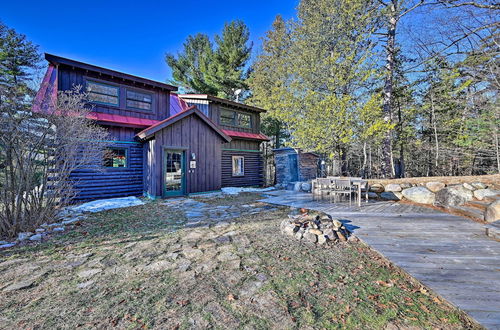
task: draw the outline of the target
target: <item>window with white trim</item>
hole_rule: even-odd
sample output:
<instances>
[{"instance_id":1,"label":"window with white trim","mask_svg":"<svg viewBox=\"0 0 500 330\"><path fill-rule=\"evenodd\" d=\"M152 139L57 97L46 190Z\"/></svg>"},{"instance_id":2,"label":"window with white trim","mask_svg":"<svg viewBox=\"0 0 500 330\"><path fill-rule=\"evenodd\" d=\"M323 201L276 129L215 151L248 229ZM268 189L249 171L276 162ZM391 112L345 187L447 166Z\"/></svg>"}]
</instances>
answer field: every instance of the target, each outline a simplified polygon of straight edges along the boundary
<instances>
[{"instance_id":1,"label":"window with white trim","mask_svg":"<svg viewBox=\"0 0 500 330\"><path fill-rule=\"evenodd\" d=\"M244 176L244 156L232 156L232 176Z\"/></svg>"}]
</instances>

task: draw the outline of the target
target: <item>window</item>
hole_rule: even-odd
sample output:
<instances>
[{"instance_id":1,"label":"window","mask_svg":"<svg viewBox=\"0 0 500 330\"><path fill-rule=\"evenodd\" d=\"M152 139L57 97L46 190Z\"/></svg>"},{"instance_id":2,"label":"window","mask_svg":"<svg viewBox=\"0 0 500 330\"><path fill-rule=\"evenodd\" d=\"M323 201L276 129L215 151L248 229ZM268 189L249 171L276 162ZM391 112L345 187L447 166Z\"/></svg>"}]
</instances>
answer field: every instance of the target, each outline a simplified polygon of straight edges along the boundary
<instances>
[{"instance_id":1,"label":"window","mask_svg":"<svg viewBox=\"0 0 500 330\"><path fill-rule=\"evenodd\" d=\"M110 148L105 151L104 156L104 165L105 167L114 168L126 168L127 166L127 149L125 148Z\"/></svg>"},{"instance_id":2,"label":"window","mask_svg":"<svg viewBox=\"0 0 500 330\"><path fill-rule=\"evenodd\" d=\"M225 109L221 109L220 118L220 124L223 125L234 126L246 128L251 128L251 115Z\"/></svg>"},{"instance_id":3,"label":"window","mask_svg":"<svg viewBox=\"0 0 500 330\"><path fill-rule=\"evenodd\" d=\"M117 106L119 105L119 88L116 86L100 83L92 81L87 81L87 87L89 91L89 97L90 101L105 104Z\"/></svg>"},{"instance_id":4,"label":"window","mask_svg":"<svg viewBox=\"0 0 500 330\"><path fill-rule=\"evenodd\" d=\"M239 113L237 115L237 119L238 121L237 126L243 127L246 128L251 128L251 116L247 114Z\"/></svg>"},{"instance_id":5,"label":"window","mask_svg":"<svg viewBox=\"0 0 500 330\"><path fill-rule=\"evenodd\" d=\"M224 110L226 109L221 109L220 120L220 124L223 125L227 125L234 126L235 124L235 117L236 113L234 111Z\"/></svg>"},{"instance_id":6,"label":"window","mask_svg":"<svg viewBox=\"0 0 500 330\"><path fill-rule=\"evenodd\" d=\"M244 176L244 157L242 156L232 156L232 176Z\"/></svg>"},{"instance_id":7,"label":"window","mask_svg":"<svg viewBox=\"0 0 500 330\"><path fill-rule=\"evenodd\" d=\"M126 104L127 108L131 108L143 110L151 110L152 108L152 101L153 99L151 94L139 92L135 91L127 90L126 95Z\"/></svg>"}]
</instances>

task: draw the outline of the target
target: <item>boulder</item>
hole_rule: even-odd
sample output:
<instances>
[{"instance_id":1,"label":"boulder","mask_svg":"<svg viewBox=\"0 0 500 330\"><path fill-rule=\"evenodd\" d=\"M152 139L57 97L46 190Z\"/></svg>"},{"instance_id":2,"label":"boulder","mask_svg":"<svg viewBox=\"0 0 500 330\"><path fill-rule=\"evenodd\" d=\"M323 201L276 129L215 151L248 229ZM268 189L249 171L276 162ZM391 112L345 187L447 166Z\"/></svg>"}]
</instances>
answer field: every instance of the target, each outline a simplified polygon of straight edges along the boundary
<instances>
[{"instance_id":1,"label":"boulder","mask_svg":"<svg viewBox=\"0 0 500 330\"><path fill-rule=\"evenodd\" d=\"M487 185L481 182L475 182L470 184L476 189L486 189L487 187Z\"/></svg>"},{"instance_id":2,"label":"boulder","mask_svg":"<svg viewBox=\"0 0 500 330\"><path fill-rule=\"evenodd\" d=\"M303 182L301 186L301 190L305 192L310 192L312 187L311 183L307 182Z\"/></svg>"},{"instance_id":3,"label":"boulder","mask_svg":"<svg viewBox=\"0 0 500 330\"><path fill-rule=\"evenodd\" d=\"M402 191L402 195L407 199L414 202L424 204L433 204L435 200L435 194L428 190L427 188L423 187L413 187L411 188L407 188Z\"/></svg>"},{"instance_id":4,"label":"boulder","mask_svg":"<svg viewBox=\"0 0 500 330\"><path fill-rule=\"evenodd\" d=\"M472 191L476 189L471 185L472 184L467 183L463 183L463 185L462 186L466 189Z\"/></svg>"},{"instance_id":5,"label":"boulder","mask_svg":"<svg viewBox=\"0 0 500 330\"><path fill-rule=\"evenodd\" d=\"M401 192L402 190L401 186L398 184L387 184L384 188L385 192Z\"/></svg>"},{"instance_id":6,"label":"boulder","mask_svg":"<svg viewBox=\"0 0 500 330\"><path fill-rule=\"evenodd\" d=\"M369 191L370 190L372 192L379 193L384 191L384 186L382 184L377 183L370 185Z\"/></svg>"},{"instance_id":7,"label":"boulder","mask_svg":"<svg viewBox=\"0 0 500 330\"><path fill-rule=\"evenodd\" d=\"M316 235L321 235L324 233L320 230L318 229L311 229L308 231Z\"/></svg>"},{"instance_id":8,"label":"boulder","mask_svg":"<svg viewBox=\"0 0 500 330\"><path fill-rule=\"evenodd\" d=\"M461 205L473 199L473 195L472 191L467 189L461 185L450 186L445 188L441 190L436 193L436 204L443 207L456 206Z\"/></svg>"},{"instance_id":9,"label":"boulder","mask_svg":"<svg viewBox=\"0 0 500 330\"><path fill-rule=\"evenodd\" d=\"M303 236L303 239L307 241L312 243L316 243L317 241L317 236L314 234L310 232L305 232Z\"/></svg>"},{"instance_id":10,"label":"boulder","mask_svg":"<svg viewBox=\"0 0 500 330\"><path fill-rule=\"evenodd\" d=\"M318 244L321 245L327 242L327 237L326 239L325 235L319 235L317 236L318 242Z\"/></svg>"},{"instance_id":11,"label":"boulder","mask_svg":"<svg viewBox=\"0 0 500 330\"><path fill-rule=\"evenodd\" d=\"M411 188L412 186L412 184L408 183L401 183L400 185L402 189L404 189Z\"/></svg>"},{"instance_id":12,"label":"boulder","mask_svg":"<svg viewBox=\"0 0 500 330\"><path fill-rule=\"evenodd\" d=\"M368 192L368 197L371 199L377 199L379 197L377 193L373 192Z\"/></svg>"},{"instance_id":13,"label":"boulder","mask_svg":"<svg viewBox=\"0 0 500 330\"><path fill-rule=\"evenodd\" d=\"M387 191L389 192L384 192L380 194L380 197L385 200L399 201L403 196L401 192L397 192Z\"/></svg>"},{"instance_id":14,"label":"boulder","mask_svg":"<svg viewBox=\"0 0 500 330\"><path fill-rule=\"evenodd\" d=\"M435 193L436 192L444 188L445 188L445 184L441 182L434 181L432 182L427 182L426 185L427 189L431 190L430 191Z\"/></svg>"},{"instance_id":15,"label":"boulder","mask_svg":"<svg viewBox=\"0 0 500 330\"><path fill-rule=\"evenodd\" d=\"M500 220L500 200L498 200L489 205L485 213L485 221L489 222L493 222L499 220Z\"/></svg>"},{"instance_id":16,"label":"boulder","mask_svg":"<svg viewBox=\"0 0 500 330\"><path fill-rule=\"evenodd\" d=\"M478 189L473 192L474 197L479 200L483 200L486 197L490 196L494 196L500 193L499 191L497 191L490 189Z\"/></svg>"}]
</instances>

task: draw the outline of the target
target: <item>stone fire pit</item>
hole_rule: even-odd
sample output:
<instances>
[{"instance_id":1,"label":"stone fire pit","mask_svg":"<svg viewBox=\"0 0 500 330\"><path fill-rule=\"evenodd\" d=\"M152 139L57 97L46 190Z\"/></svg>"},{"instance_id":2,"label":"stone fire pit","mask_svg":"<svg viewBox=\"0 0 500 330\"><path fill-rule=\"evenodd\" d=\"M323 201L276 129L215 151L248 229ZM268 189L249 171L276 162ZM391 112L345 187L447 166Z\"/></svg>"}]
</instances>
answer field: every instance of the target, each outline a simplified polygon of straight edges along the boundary
<instances>
[{"instance_id":1,"label":"stone fire pit","mask_svg":"<svg viewBox=\"0 0 500 330\"><path fill-rule=\"evenodd\" d=\"M283 220L280 225L280 229L283 234L291 236L298 240L319 245L328 244L333 244L344 241L355 239L351 232L345 227L341 221L333 219L330 215L313 212L311 213L305 210L301 210L300 214L291 214L288 219Z\"/></svg>"}]
</instances>

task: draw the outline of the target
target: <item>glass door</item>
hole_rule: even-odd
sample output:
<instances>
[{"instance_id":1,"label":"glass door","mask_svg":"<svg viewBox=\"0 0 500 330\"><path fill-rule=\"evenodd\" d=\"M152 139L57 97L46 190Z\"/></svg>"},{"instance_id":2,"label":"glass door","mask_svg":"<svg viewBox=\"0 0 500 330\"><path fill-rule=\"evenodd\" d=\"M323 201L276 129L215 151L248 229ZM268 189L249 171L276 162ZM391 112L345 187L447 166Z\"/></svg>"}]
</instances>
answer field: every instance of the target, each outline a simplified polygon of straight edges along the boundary
<instances>
[{"instance_id":1,"label":"glass door","mask_svg":"<svg viewBox=\"0 0 500 330\"><path fill-rule=\"evenodd\" d=\"M164 195L169 196L184 195L184 168L185 170L184 161L184 152L176 150L165 150L164 155Z\"/></svg>"}]
</instances>

